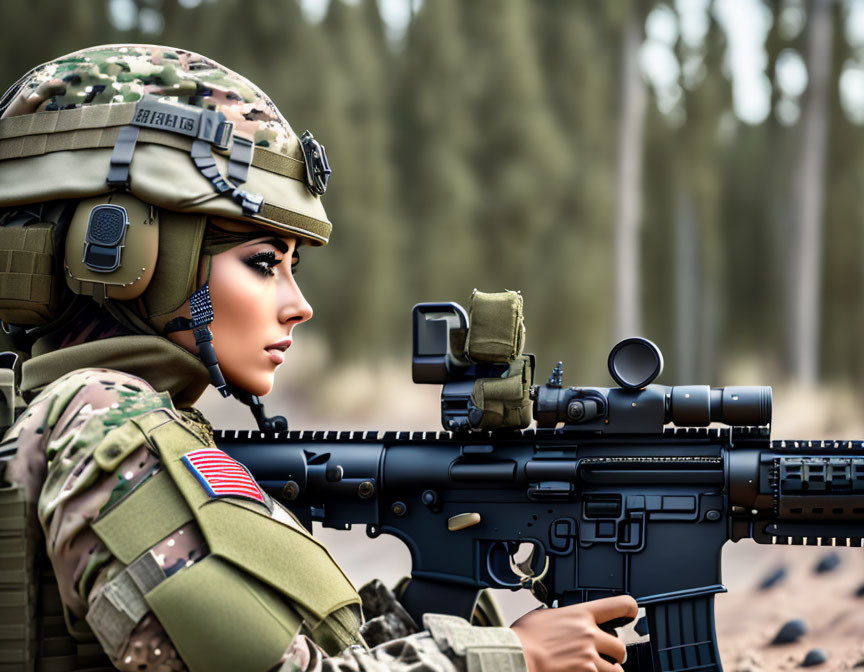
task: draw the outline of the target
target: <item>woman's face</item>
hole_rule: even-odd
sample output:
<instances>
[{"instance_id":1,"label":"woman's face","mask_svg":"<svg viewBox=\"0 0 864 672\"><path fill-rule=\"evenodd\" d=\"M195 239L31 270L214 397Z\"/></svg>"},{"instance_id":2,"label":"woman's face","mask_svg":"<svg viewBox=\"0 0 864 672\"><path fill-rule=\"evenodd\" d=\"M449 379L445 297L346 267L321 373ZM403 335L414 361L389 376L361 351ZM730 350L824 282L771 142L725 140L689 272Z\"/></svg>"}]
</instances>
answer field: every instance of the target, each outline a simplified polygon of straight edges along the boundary
<instances>
[{"instance_id":1,"label":"woman's face","mask_svg":"<svg viewBox=\"0 0 864 672\"><path fill-rule=\"evenodd\" d=\"M297 238L261 231L262 235L212 257L209 283L214 319L210 326L221 372L228 382L255 395L262 396L270 392L276 368L283 362L285 350L290 346L293 326L312 318L312 309L295 282L293 271L299 259L296 249ZM170 333L169 338L191 352L198 354L192 331ZM236 231L254 231L254 227L214 217L214 222L221 228ZM207 257L202 257L199 278L206 278ZM188 301L181 313L189 317Z\"/></svg>"}]
</instances>

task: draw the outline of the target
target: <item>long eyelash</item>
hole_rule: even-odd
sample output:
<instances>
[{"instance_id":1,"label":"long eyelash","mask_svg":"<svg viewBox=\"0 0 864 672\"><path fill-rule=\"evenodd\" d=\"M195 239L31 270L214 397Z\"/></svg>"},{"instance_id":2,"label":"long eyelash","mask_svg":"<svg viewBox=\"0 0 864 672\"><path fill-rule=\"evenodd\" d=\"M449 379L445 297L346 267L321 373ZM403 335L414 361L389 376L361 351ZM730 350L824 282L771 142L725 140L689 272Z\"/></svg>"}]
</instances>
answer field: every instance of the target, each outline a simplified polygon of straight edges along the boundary
<instances>
[{"instance_id":1,"label":"long eyelash","mask_svg":"<svg viewBox=\"0 0 864 672\"><path fill-rule=\"evenodd\" d=\"M279 264L282 260L277 260L274 252L270 251L262 251L251 256L244 262L252 269L264 276L270 277L274 275L272 268Z\"/></svg>"}]
</instances>

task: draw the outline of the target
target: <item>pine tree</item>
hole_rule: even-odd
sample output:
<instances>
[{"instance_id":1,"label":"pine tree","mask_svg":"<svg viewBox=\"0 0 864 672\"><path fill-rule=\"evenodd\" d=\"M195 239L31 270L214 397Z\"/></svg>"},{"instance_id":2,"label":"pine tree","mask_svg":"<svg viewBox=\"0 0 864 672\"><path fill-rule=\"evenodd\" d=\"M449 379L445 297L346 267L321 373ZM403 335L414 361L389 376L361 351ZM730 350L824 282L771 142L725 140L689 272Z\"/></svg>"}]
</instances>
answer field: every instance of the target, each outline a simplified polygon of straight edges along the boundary
<instances>
[{"instance_id":1,"label":"pine tree","mask_svg":"<svg viewBox=\"0 0 864 672\"><path fill-rule=\"evenodd\" d=\"M808 87L805 93L802 110L802 143L796 166L794 187L795 211L795 244L792 261L797 271L791 290L794 294L795 316L792 338L794 356L793 373L798 382L809 384L815 383L820 374L820 341L824 199L826 183L826 149L829 124L828 104L834 79L831 72L834 31L833 0L814 0L810 6L807 29L807 45Z\"/></svg>"},{"instance_id":2,"label":"pine tree","mask_svg":"<svg viewBox=\"0 0 864 672\"><path fill-rule=\"evenodd\" d=\"M437 0L425 4L414 19L407 36L404 57L405 67L400 71L399 93L394 100L394 113L398 127L397 151L403 208L402 219L409 236L407 255L415 262L408 268L417 301L466 300L475 284L481 283L475 265L477 251L476 211L478 203L477 177L470 162L470 153L475 136L465 95L466 53L455 0Z\"/></svg>"},{"instance_id":3,"label":"pine tree","mask_svg":"<svg viewBox=\"0 0 864 672\"><path fill-rule=\"evenodd\" d=\"M731 83L722 75L721 65L726 45L724 36L715 18L709 13L709 22L701 56L706 74L698 84L681 81L686 122L676 135L676 172L679 197L691 201L695 243L691 251L678 246L677 253L696 257L688 262L696 277L678 277L678 291L686 291L685 287L695 284L699 291L694 294L697 301L678 312L678 319L691 321L689 337L697 346L694 350L695 360L690 362L689 371L682 367L681 375L690 375L692 380L708 380L715 375L715 366L723 344L722 329L725 312L725 270L727 262L722 214L722 197L723 170L727 154L722 124L728 121L732 111ZM678 51L680 61L698 56L679 38Z\"/></svg>"},{"instance_id":4,"label":"pine tree","mask_svg":"<svg viewBox=\"0 0 864 672\"><path fill-rule=\"evenodd\" d=\"M338 356L369 351L368 342L377 343L382 354L397 344L405 344L403 325L411 308L403 292L404 258L401 250L403 235L395 219L393 157L388 83L390 73L381 58L383 51L374 38L384 34L372 21L375 17L366 9L335 0L330 5L323 27L332 57L330 66L315 86L322 86L321 129L334 174L325 200L334 229L324 262L323 258L311 274L310 284L318 298L318 313Z\"/></svg>"},{"instance_id":5,"label":"pine tree","mask_svg":"<svg viewBox=\"0 0 864 672\"><path fill-rule=\"evenodd\" d=\"M557 201L566 187L567 153L559 130L545 100L535 43L530 39L530 18L525 0L478 0L460 5L468 43L468 87L477 139L473 163L480 188L481 201L478 222L488 280L493 286L529 289L533 284L532 272L544 259L544 251L535 244L557 224Z\"/></svg>"}]
</instances>

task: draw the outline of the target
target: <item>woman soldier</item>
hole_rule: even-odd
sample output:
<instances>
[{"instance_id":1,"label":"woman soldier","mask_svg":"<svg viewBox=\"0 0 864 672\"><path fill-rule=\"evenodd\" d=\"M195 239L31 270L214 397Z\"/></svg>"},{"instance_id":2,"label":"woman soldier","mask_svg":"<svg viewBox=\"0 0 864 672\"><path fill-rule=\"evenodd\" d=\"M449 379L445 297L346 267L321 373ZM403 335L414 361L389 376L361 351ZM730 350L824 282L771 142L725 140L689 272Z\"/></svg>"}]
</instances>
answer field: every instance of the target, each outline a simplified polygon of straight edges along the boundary
<instances>
[{"instance_id":1,"label":"woman soldier","mask_svg":"<svg viewBox=\"0 0 864 672\"><path fill-rule=\"evenodd\" d=\"M17 626L0 628L1 658L25 669L244 670L621 670L600 655L623 660L625 647L596 624L637 613L635 602L627 596L571 607L531 612L509 628L478 628L453 617L426 616L427 630L368 649L362 635L360 597L328 553L236 463L214 447L211 426L192 406L209 383L247 403L262 418L258 396L268 393L295 326L313 316L293 277L300 245L325 245L331 228L320 201L330 173L322 147L307 133L298 138L267 96L248 81L215 62L188 51L144 45L113 45L81 50L33 69L0 99L0 315L13 348L26 361L4 380L10 425L16 389L27 405L4 438L0 518L22 522L3 526L3 568L19 580L0 584L2 623ZM38 572L42 553L52 569Z\"/></svg>"}]
</instances>

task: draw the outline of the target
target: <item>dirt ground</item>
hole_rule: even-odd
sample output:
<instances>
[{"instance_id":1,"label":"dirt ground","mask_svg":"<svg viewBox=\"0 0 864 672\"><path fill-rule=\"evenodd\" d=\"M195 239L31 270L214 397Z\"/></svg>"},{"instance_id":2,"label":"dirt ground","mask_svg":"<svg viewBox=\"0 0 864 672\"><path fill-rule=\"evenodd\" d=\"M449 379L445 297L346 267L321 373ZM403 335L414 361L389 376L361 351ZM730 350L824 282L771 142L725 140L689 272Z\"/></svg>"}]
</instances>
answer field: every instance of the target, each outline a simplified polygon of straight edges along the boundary
<instances>
[{"instance_id":1,"label":"dirt ground","mask_svg":"<svg viewBox=\"0 0 864 672\"><path fill-rule=\"evenodd\" d=\"M716 624L721 656L726 672L751 672L795 669L799 667L808 652L819 647L829 655L828 662L811 669L830 671L864 668L864 599L854 593L864 582L864 550L849 548L836 549L842 561L834 571L818 575L814 570L821 559L835 549L806 547L768 547L749 542L727 544L724 554L724 580L730 592L716 598ZM783 624L793 619L803 619L809 631L796 643L770 646L771 642ZM760 592L757 587L761 580L781 565L787 569L786 579L771 589Z\"/></svg>"},{"instance_id":2,"label":"dirt ground","mask_svg":"<svg viewBox=\"0 0 864 672\"><path fill-rule=\"evenodd\" d=\"M728 543L723 552L723 578L729 592L716 598L716 626L725 672L767 672L796 669L811 649L822 648L829 656L827 663L811 668L819 672L864 669L864 598L855 597L855 592L864 582L864 549L835 549L842 561L834 571L817 575L814 570L821 558L834 550L825 548L761 546L752 542ZM265 399L269 413L285 412L293 429L439 430L439 387L411 385L409 364L402 361L333 372L326 370L327 352L314 342L305 342L302 357L293 351L286 370L278 373L276 392ZM828 389L803 391L786 387L774 393L774 438L864 438L864 421L860 395ZM395 539L384 535L371 541L361 528L342 533L317 527L316 531L357 586L375 577L390 585L411 571L408 549ZM235 402L223 400L210 389L199 406L218 428L251 429L255 426L248 411ZM527 592L495 591L503 612L510 622L539 604ZM803 619L809 631L797 643L771 646L771 641L785 621ZM787 568L787 578L770 590L758 591L760 581L780 566Z\"/></svg>"}]
</instances>

